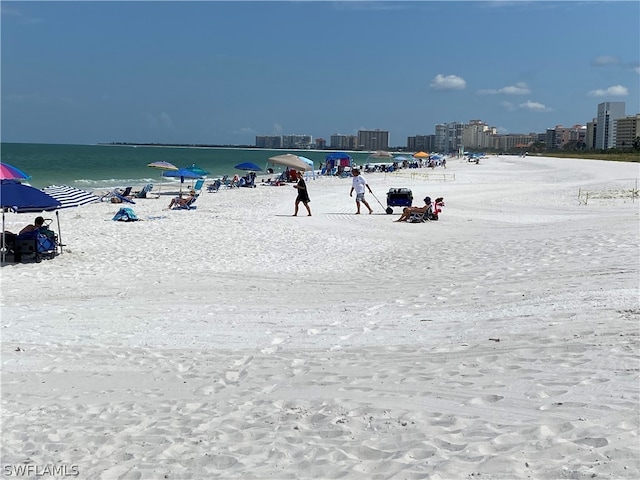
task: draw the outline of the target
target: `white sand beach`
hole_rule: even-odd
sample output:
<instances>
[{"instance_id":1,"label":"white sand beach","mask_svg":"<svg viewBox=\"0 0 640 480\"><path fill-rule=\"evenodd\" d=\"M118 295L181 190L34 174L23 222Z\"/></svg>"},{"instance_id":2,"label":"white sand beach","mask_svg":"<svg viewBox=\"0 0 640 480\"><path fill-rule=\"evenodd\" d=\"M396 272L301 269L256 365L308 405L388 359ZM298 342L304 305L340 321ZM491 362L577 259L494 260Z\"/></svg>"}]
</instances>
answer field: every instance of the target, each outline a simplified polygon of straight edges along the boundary
<instances>
[{"instance_id":1,"label":"white sand beach","mask_svg":"<svg viewBox=\"0 0 640 480\"><path fill-rule=\"evenodd\" d=\"M322 178L308 181L313 216L291 217L296 191L290 186L203 191L194 210L166 210L170 197L138 200L131 206L142 221L124 223L110 220L121 205L100 203L59 211L64 252L51 260L2 266L2 476L16 476L18 466L31 465L22 478L43 478L43 468L63 468L83 479L566 479L640 479L640 201L617 191L633 189L640 174L640 164L536 157L493 156L477 165L450 158L445 169L402 170L398 175L364 174L378 200L386 207L386 192L393 187L411 188L417 206L425 195L446 198L439 222L399 223L368 193L375 214L356 215L350 179ZM6 214L7 229L14 231L34 219L32 214ZM578 203L578 190L596 191L586 205Z\"/></svg>"}]
</instances>

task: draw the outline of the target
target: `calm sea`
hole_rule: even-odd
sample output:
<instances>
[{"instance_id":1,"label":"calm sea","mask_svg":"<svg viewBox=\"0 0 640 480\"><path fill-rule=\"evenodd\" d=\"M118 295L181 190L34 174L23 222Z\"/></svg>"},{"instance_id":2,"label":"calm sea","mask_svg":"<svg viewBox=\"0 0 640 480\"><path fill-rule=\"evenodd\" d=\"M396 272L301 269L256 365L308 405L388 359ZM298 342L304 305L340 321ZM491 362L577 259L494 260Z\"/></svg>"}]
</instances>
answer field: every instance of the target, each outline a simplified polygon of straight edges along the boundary
<instances>
[{"instance_id":1,"label":"calm sea","mask_svg":"<svg viewBox=\"0 0 640 480\"><path fill-rule=\"evenodd\" d=\"M16 167L32 177L26 182L37 188L41 188L51 185L67 185L89 190L142 185L149 183L168 183L173 180L162 177L162 171L146 166L150 163L158 161L167 161L179 167L188 167L194 164L210 173L208 178L216 178L226 174L242 173L233 167L242 162L252 162L265 169L269 157L286 153L302 155L314 161L316 169L330 151L312 151L218 148L131 146L99 145L24 144L10 143L1 143L0 148L1 161ZM369 154L349 152L356 163L364 163Z\"/></svg>"}]
</instances>

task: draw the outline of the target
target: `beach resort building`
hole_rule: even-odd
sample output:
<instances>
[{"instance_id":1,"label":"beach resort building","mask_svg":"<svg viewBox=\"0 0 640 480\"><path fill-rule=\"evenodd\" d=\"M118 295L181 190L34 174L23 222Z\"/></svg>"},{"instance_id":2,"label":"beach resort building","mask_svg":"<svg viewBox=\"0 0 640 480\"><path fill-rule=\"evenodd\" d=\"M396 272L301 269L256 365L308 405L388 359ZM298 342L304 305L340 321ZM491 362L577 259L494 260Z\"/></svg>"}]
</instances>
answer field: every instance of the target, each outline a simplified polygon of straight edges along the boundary
<instances>
[{"instance_id":1,"label":"beach resort building","mask_svg":"<svg viewBox=\"0 0 640 480\"><path fill-rule=\"evenodd\" d=\"M332 134L330 138L330 148L338 150L355 150L357 145L357 137L354 135Z\"/></svg>"},{"instance_id":2,"label":"beach resort building","mask_svg":"<svg viewBox=\"0 0 640 480\"><path fill-rule=\"evenodd\" d=\"M587 127L583 125L575 125L571 127L564 127L561 125L557 125L553 130L552 128L553 134L549 137L549 128L547 131L546 145L548 150L560 150L568 146L579 146L586 145Z\"/></svg>"},{"instance_id":3,"label":"beach resort building","mask_svg":"<svg viewBox=\"0 0 640 480\"><path fill-rule=\"evenodd\" d=\"M597 119L593 118L591 122L587 122L586 127L586 132L585 143L587 149L595 149L595 141L597 125Z\"/></svg>"},{"instance_id":4,"label":"beach resort building","mask_svg":"<svg viewBox=\"0 0 640 480\"><path fill-rule=\"evenodd\" d=\"M445 152L447 141L447 124L435 124L435 151L440 152Z\"/></svg>"},{"instance_id":5,"label":"beach resort building","mask_svg":"<svg viewBox=\"0 0 640 480\"><path fill-rule=\"evenodd\" d=\"M255 143L256 147L260 148L273 149L277 149L282 148L282 136L272 135L274 136L256 136Z\"/></svg>"},{"instance_id":6,"label":"beach resort building","mask_svg":"<svg viewBox=\"0 0 640 480\"><path fill-rule=\"evenodd\" d=\"M358 149L370 151L384 150L383 151L389 150L389 132L377 129L375 130L359 130L357 142Z\"/></svg>"},{"instance_id":7,"label":"beach resort building","mask_svg":"<svg viewBox=\"0 0 640 480\"><path fill-rule=\"evenodd\" d=\"M282 135L282 148L291 149L308 149L312 148L313 141L313 137L310 135Z\"/></svg>"},{"instance_id":8,"label":"beach resort building","mask_svg":"<svg viewBox=\"0 0 640 480\"><path fill-rule=\"evenodd\" d=\"M525 148L532 144L536 141L537 137L536 133L532 133L527 135L519 134L497 135L493 137L493 148L499 151L507 152Z\"/></svg>"},{"instance_id":9,"label":"beach resort building","mask_svg":"<svg viewBox=\"0 0 640 480\"><path fill-rule=\"evenodd\" d=\"M414 136L407 137L407 150L419 152L417 151L431 152L436 151L435 144L435 135L418 135Z\"/></svg>"},{"instance_id":10,"label":"beach resort building","mask_svg":"<svg viewBox=\"0 0 640 480\"><path fill-rule=\"evenodd\" d=\"M615 120L625 117L625 102L604 102L597 105L597 123L595 149L609 149L616 147L616 125Z\"/></svg>"},{"instance_id":11,"label":"beach resort building","mask_svg":"<svg viewBox=\"0 0 640 480\"><path fill-rule=\"evenodd\" d=\"M633 146L635 142L639 140L640 132L638 125L640 121L640 114L636 114L635 116L628 116L621 118L615 120L616 140L615 146L618 148L628 148Z\"/></svg>"},{"instance_id":12,"label":"beach resort building","mask_svg":"<svg viewBox=\"0 0 640 480\"><path fill-rule=\"evenodd\" d=\"M497 130L495 127L491 127L481 120L472 120L463 126L462 137L462 145L467 149L483 149L491 147L493 142L492 137L497 134Z\"/></svg>"}]
</instances>

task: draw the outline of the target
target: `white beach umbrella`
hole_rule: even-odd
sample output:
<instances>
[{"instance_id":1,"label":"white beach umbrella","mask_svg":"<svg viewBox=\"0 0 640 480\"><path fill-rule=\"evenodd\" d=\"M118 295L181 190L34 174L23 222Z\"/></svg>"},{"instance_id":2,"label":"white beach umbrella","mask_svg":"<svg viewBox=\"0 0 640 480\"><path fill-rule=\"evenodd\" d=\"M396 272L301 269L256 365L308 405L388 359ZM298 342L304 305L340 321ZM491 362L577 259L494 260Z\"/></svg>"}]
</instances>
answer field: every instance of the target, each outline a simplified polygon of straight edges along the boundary
<instances>
[{"instance_id":1,"label":"white beach umbrella","mask_svg":"<svg viewBox=\"0 0 640 480\"><path fill-rule=\"evenodd\" d=\"M276 164L282 165L296 170L303 171L308 171L313 170L313 166L307 163L299 157L295 155L291 154L284 154L268 158L270 162Z\"/></svg>"}]
</instances>

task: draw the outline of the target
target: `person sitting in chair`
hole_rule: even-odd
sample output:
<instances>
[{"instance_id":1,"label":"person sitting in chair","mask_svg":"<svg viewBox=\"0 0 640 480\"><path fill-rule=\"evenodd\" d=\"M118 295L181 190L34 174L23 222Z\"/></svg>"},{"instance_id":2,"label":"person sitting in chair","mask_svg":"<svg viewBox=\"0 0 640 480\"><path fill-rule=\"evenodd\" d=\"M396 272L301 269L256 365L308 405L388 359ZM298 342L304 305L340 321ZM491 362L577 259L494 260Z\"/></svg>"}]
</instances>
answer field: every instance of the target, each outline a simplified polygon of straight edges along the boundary
<instances>
[{"instance_id":1,"label":"person sitting in chair","mask_svg":"<svg viewBox=\"0 0 640 480\"><path fill-rule=\"evenodd\" d=\"M0 242L4 241L4 245L6 246L8 250L15 251L16 247L16 243L18 236L31 232L37 231L44 227L44 218L40 216L35 218L34 223L26 226L20 230L19 235L9 231L4 231L4 234L0 236ZM16 261L20 262L20 258L19 254L16 254Z\"/></svg>"},{"instance_id":2,"label":"person sitting in chair","mask_svg":"<svg viewBox=\"0 0 640 480\"><path fill-rule=\"evenodd\" d=\"M428 211L432 210L433 206L432 202L430 197L425 197L424 199L425 205L421 207L405 207L400 217L394 222L408 221L413 214L419 214L421 215Z\"/></svg>"},{"instance_id":3,"label":"person sitting in chair","mask_svg":"<svg viewBox=\"0 0 640 480\"><path fill-rule=\"evenodd\" d=\"M189 196L185 197L179 196L172 199L168 207L170 209L171 209L175 206L181 207L185 207L189 205L195 198L195 191L190 189Z\"/></svg>"}]
</instances>

